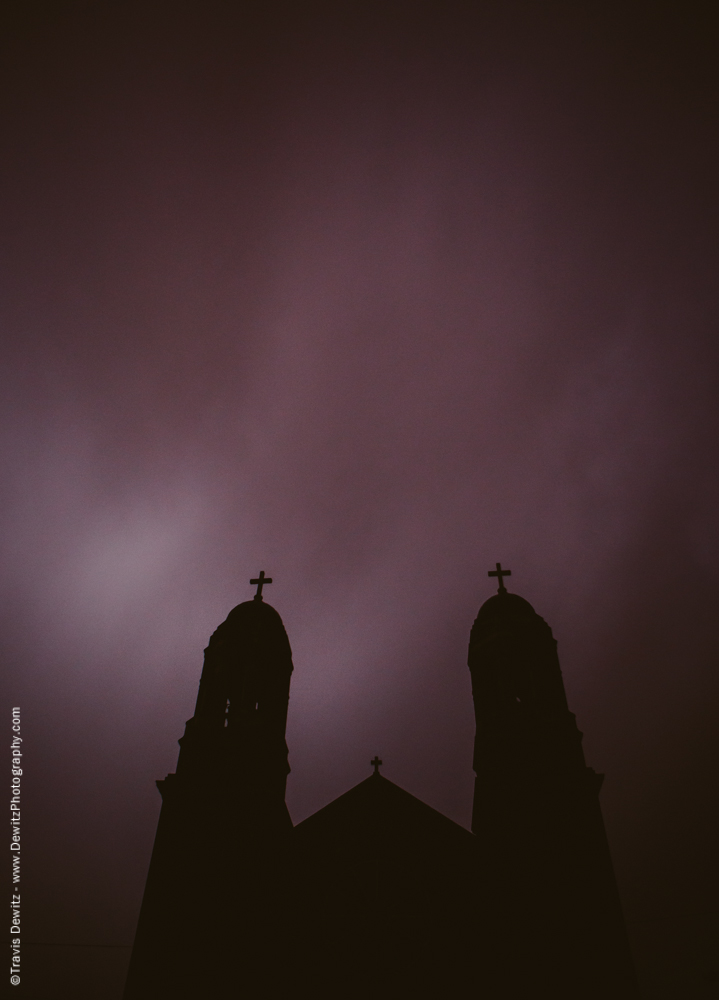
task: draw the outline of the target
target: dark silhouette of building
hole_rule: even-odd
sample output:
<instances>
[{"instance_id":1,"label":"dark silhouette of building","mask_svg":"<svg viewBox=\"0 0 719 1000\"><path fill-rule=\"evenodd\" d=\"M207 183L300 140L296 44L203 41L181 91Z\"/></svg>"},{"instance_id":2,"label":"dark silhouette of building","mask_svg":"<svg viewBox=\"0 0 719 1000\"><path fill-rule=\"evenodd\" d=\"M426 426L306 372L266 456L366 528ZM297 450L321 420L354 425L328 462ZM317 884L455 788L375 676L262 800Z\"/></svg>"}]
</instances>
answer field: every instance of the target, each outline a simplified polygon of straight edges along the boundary
<instances>
[{"instance_id":1,"label":"dark silhouette of building","mask_svg":"<svg viewBox=\"0 0 719 1000\"><path fill-rule=\"evenodd\" d=\"M575 717L568 709L555 641L550 628L526 600L505 590L502 577L510 574L497 565L499 592L482 605L471 631L468 657L476 718L474 768L476 775L472 827L481 854L500 874L499 888L507 913L513 979L518 996L533 996L546 983L554 996L598 998L635 996L637 988L598 796L603 778L586 765Z\"/></svg>"},{"instance_id":2,"label":"dark silhouette of building","mask_svg":"<svg viewBox=\"0 0 719 1000\"><path fill-rule=\"evenodd\" d=\"M175 774L157 782L163 801L126 984L125 997L150 999L263 996L270 965L277 965L277 926L285 917L284 902L287 880L283 869L293 828L284 799L289 765L285 733L292 663L290 644L279 614L262 600L263 573L255 600L236 606L211 637L206 653L194 715L187 723Z\"/></svg>"},{"instance_id":3,"label":"dark silhouette of building","mask_svg":"<svg viewBox=\"0 0 719 1000\"><path fill-rule=\"evenodd\" d=\"M293 828L284 801L288 764L285 730L292 664L290 646L278 613L262 601L263 573L254 600L238 605L213 635L206 651L195 716L187 724L176 772L158 783L163 803L125 991L125 1000L176 1000L180 998L272 998L291 993L327 998L548 997L596 1000L637 996L635 978L598 799L602 777L586 766L574 716L569 713L552 631L526 600L507 592L502 578L510 573L497 564L499 592L482 605L470 635L469 664L477 725L474 764L476 783L471 833L384 778L376 756L372 776Z\"/></svg>"}]
</instances>

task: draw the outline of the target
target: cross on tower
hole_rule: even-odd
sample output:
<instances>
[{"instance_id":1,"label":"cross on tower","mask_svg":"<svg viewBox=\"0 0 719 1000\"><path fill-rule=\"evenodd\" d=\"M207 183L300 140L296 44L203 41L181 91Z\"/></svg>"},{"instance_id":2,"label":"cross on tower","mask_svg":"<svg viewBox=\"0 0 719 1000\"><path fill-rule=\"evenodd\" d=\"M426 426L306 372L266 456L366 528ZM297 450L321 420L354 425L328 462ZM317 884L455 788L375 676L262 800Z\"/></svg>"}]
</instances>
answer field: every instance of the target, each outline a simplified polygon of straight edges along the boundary
<instances>
[{"instance_id":1,"label":"cross on tower","mask_svg":"<svg viewBox=\"0 0 719 1000\"><path fill-rule=\"evenodd\" d=\"M264 571L260 571L259 578L251 579L250 582L251 585L257 585L258 589L253 599L256 600L262 601L262 590L264 585L273 583L272 578L266 578Z\"/></svg>"},{"instance_id":2,"label":"cross on tower","mask_svg":"<svg viewBox=\"0 0 719 1000\"><path fill-rule=\"evenodd\" d=\"M383 761L379 759L376 754L374 758L370 763L374 768L374 774L379 776L379 767L382 765Z\"/></svg>"},{"instance_id":3,"label":"cross on tower","mask_svg":"<svg viewBox=\"0 0 719 1000\"><path fill-rule=\"evenodd\" d=\"M496 570L487 572L489 577L498 577L498 593L507 593L502 577L511 575L511 570L503 570L501 567L501 563L497 562L496 565Z\"/></svg>"}]
</instances>

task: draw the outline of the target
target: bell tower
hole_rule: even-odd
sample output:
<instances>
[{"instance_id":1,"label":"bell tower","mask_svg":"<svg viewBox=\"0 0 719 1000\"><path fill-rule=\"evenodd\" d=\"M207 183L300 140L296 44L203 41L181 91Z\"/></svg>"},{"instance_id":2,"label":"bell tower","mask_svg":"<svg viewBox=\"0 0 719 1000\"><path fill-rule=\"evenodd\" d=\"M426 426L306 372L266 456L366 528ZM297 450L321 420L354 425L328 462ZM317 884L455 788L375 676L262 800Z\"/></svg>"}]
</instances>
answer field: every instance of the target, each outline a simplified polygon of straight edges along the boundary
<instances>
[{"instance_id":1,"label":"bell tower","mask_svg":"<svg viewBox=\"0 0 719 1000\"><path fill-rule=\"evenodd\" d=\"M271 971L266 952L277 944L275 938L282 919L282 893L292 824L284 801L289 764L285 735L292 664L290 643L279 614L263 601L262 587L272 582L261 572L254 599L236 606L212 635L206 650L194 716L185 725L176 772L157 782L163 801L125 991L125 1000L176 1000L244 989L257 996L270 987Z\"/></svg>"},{"instance_id":2,"label":"bell tower","mask_svg":"<svg viewBox=\"0 0 719 1000\"><path fill-rule=\"evenodd\" d=\"M270 834L292 826L285 804L286 779L290 770L285 736L291 675L293 668L290 645L279 614L262 600L262 586L271 582L262 571L259 579L250 581L259 587L254 599L236 606L212 635L206 650L194 716L186 725L185 735L179 741L181 748L176 773L158 784L164 799L169 790L168 782L214 782L231 798L234 823L240 831Z\"/></svg>"},{"instance_id":3,"label":"bell tower","mask_svg":"<svg viewBox=\"0 0 719 1000\"><path fill-rule=\"evenodd\" d=\"M503 578L511 574L498 563L488 575L498 577L498 593L483 604L471 630L468 658L476 718L474 768L476 775L472 825L481 850L495 874L497 896L508 918L510 946L507 958L510 996L549 995L587 1000L637 996L634 973L598 797L603 777L585 764L581 734L568 707L555 642L550 628L525 599L506 591Z\"/></svg>"}]
</instances>

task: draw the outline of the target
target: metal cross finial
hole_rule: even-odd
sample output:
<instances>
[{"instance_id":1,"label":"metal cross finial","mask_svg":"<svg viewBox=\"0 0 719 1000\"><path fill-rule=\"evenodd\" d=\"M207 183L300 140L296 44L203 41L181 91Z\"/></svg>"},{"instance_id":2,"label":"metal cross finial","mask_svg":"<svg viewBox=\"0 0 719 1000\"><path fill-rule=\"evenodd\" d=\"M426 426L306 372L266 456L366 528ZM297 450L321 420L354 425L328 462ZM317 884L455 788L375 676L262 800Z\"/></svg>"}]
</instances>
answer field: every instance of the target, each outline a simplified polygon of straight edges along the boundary
<instances>
[{"instance_id":1,"label":"metal cross finial","mask_svg":"<svg viewBox=\"0 0 719 1000\"><path fill-rule=\"evenodd\" d=\"M259 578L251 579L250 582L251 585L257 585L258 589L253 599L261 601L263 600L262 593L263 586L266 584L270 584L273 582L271 578L266 578L264 571L260 571Z\"/></svg>"},{"instance_id":2,"label":"metal cross finial","mask_svg":"<svg viewBox=\"0 0 719 1000\"><path fill-rule=\"evenodd\" d=\"M511 575L511 570L503 570L501 567L501 563L497 562L496 565L496 570L487 572L489 577L498 577L498 593L507 593L502 577Z\"/></svg>"},{"instance_id":3,"label":"metal cross finial","mask_svg":"<svg viewBox=\"0 0 719 1000\"><path fill-rule=\"evenodd\" d=\"M383 761L379 759L376 754L374 758L370 763L374 768L374 774L379 776L379 767L382 765Z\"/></svg>"}]
</instances>

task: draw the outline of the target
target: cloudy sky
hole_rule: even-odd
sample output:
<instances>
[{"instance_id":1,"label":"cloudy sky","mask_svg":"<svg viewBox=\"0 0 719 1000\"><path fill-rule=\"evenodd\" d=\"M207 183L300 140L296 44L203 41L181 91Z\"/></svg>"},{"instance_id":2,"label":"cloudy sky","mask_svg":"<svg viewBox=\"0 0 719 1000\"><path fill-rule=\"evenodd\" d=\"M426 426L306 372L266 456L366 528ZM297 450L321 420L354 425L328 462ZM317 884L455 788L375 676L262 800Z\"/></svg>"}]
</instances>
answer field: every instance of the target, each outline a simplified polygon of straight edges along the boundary
<instances>
[{"instance_id":1,"label":"cloudy sky","mask_svg":"<svg viewBox=\"0 0 719 1000\"><path fill-rule=\"evenodd\" d=\"M262 568L275 580L265 594L286 622L295 662L289 725L289 808L297 822L370 773L369 759L379 752L386 776L466 826L471 814L473 717L465 646L478 607L495 589L486 572L499 560L513 571L508 587L528 599L555 630L570 704L584 733L587 762L606 775L602 803L639 971L648 997L712 996L708 923L716 897L717 529L717 36L708 5L700 3L221 3L19 4L3 27L1 328L3 702L22 708L25 761L24 912L28 939L50 945L131 943L161 801L153 782L175 768L178 738L192 713L206 641ZM71 989L72 950L36 947L36 967L59 961L48 999L93 996L89 954Z\"/></svg>"}]
</instances>

